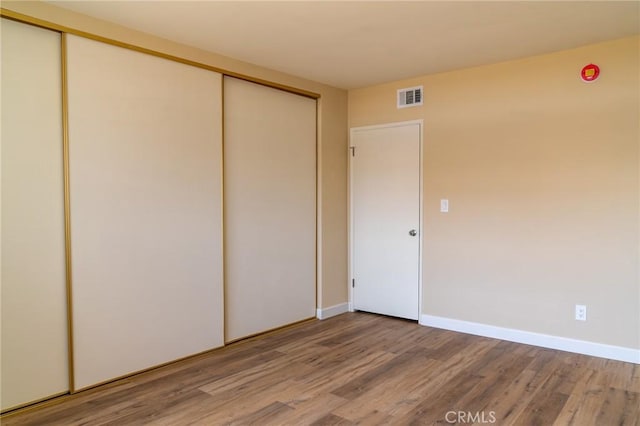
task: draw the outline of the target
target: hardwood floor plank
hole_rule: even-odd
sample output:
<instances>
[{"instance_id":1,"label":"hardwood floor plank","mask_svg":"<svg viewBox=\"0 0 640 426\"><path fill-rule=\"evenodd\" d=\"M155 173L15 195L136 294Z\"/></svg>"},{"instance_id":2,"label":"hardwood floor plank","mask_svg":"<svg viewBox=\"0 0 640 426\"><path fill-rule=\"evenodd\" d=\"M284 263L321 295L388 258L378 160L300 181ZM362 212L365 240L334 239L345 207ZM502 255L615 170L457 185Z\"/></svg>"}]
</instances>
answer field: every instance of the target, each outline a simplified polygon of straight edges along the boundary
<instances>
[{"instance_id":1,"label":"hardwood floor plank","mask_svg":"<svg viewBox=\"0 0 640 426\"><path fill-rule=\"evenodd\" d=\"M373 410L356 419L352 420L352 423L358 425L367 426L392 425L396 423L391 415L377 410Z\"/></svg>"},{"instance_id":2,"label":"hardwood floor plank","mask_svg":"<svg viewBox=\"0 0 640 426\"><path fill-rule=\"evenodd\" d=\"M636 364L638 365L633 365L632 371L633 371L630 381L629 389L628 390L638 393L640 393L640 364Z\"/></svg>"},{"instance_id":3,"label":"hardwood floor plank","mask_svg":"<svg viewBox=\"0 0 640 426\"><path fill-rule=\"evenodd\" d=\"M291 381L271 382L263 381L249 386L241 386L219 393L211 395L212 401L208 407L198 407L188 413L168 413L165 419L169 421L165 424L181 425L185 424L212 425L229 424L239 417L253 412L260 407L266 406L273 402L280 402L279 396L291 386Z\"/></svg>"},{"instance_id":4,"label":"hardwood floor plank","mask_svg":"<svg viewBox=\"0 0 640 426\"><path fill-rule=\"evenodd\" d=\"M355 424L341 417L335 415L330 413L311 423L311 426L347 426Z\"/></svg>"},{"instance_id":5,"label":"hardwood floor plank","mask_svg":"<svg viewBox=\"0 0 640 426\"><path fill-rule=\"evenodd\" d=\"M522 373L515 378L509 385L490 402L486 403L485 410L493 413L497 424L511 424L515 418L521 415L530 402L537 387L535 382L541 378L537 372L526 368Z\"/></svg>"},{"instance_id":6,"label":"hardwood floor plank","mask_svg":"<svg viewBox=\"0 0 640 426\"><path fill-rule=\"evenodd\" d=\"M344 399L329 393L322 393L312 396L304 396L291 400L286 401L287 405L295 408L286 419L286 424L291 425L306 425L311 424L321 419L336 408L345 403Z\"/></svg>"},{"instance_id":7,"label":"hardwood floor plank","mask_svg":"<svg viewBox=\"0 0 640 426\"><path fill-rule=\"evenodd\" d=\"M604 387L613 387L620 390L628 390L632 392L640 393L640 380L634 380L634 370L639 366L629 363L612 360L605 360L604 364L601 369L597 369L597 382Z\"/></svg>"},{"instance_id":8,"label":"hardwood floor plank","mask_svg":"<svg viewBox=\"0 0 640 426\"><path fill-rule=\"evenodd\" d=\"M618 425L633 426L640 421L640 395L634 392L624 391L610 386L607 390L600 410L595 420L596 424L607 424L604 422L614 425Z\"/></svg>"},{"instance_id":9,"label":"hardwood floor plank","mask_svg":"<svg viewBox=\"0 0 640 426\"><path fill-rule=\"evenodd\" d=\"M556 418L554 424L558 426L563 425L580 425L579 418L583 415L587 397L591 391L596 391L600 394L602 387L599 386L594 388L594 384L597 378L597 372L593 370L583 367L586 371L573 388L562 410ZM591 407L592 410L597 411L600 407ZM592 417L595 413L588 413Z\"/></svg>"},{"instance_id":10,"label":"hardwood floor plank","mask_svg":"<svg viewBox=\"0 0 640 426\"><path fill-rule=\"evenodd\" d=\"M85 418L86 424L99 424L107 426L118 426L146 424L156 424L161 423L165 413L172 412L181 412L197 406L206 406L212 398L209 395L203 392L196 390L191 390L169 398L145 399L135 401L124 410L104 412L92 418Z\"/></svg>"},{"instance_id":11,"label":"hardwood floor plank","mask_svg":"<svg viewBox=\"0 0 640 426\"><path fill-rule=\"evenodd\" d=\"M379 385L390 380L396 375L410 372L414 364L428 361L425 348L416 348L415 350L396 356L384 364L378 367L331 391L331 393L346 399L351 400Z\"/></svg>"},{"instance_id":12,"label":"hardwood floor plank","mask_svg":"<svg viewBox=\"0 0 640 426\"><path fill-rule=\"evenodd\" d=\"M213 395L227 391L232 391L238 388L247 388L253 386L258 382L263 381L290 380L298 376L310 372L311 367L299 361L281 357L252 366L240 371L236 371L232 374L209 381L198 388L200 390Z\"/></svg>"},{"instance_id":13,"label":"hardwood floor plank","mask_svg":"<svg viewBox=\"0 0 640 426\"><path fill-rule=\"evenodd\" d=\"M439 370L440 361L428 359L425 362L408 366L407 372L391 376L382 385L373 387L347 403L336 409L334 413L355 422L370 415L374 411L385 413L392 417L398 413L400 407L404 407L404 413L420 402L422 398L416 395L416 389L421 388L424 383L428 381L430 376L427 372Z\"/></svg>"},{"instance_id":14,"label":"hardwood floor plank","mask_svg":"<svg viewBox=\"0 0 640 426\"><path fill-rule=\"evenodd\" d=\"M449 411L488 416L493 411L498 425L536 425L579 426L640 425L640 366L632 364L541 348L421 326L414 322L364 313L347 313L327 320L313 321L238 342L218 350L61 399L59 403L3 416L2 425L137 425L144 424L169 426L198 425L376 425L449 424L445 417Z\"/></svg>"},{"instance_id":15,"label":"hardwood floor plank","mask_svg":"<svg viewBox=\"0 0 640 426\"><path fill-rule=\"evenodd\" d=\"M564 406L568 398L568 395L558 392L552 392L548 393L542 393L530 403L520 416L515 419L513 425L532 426L547 426L553 424L558 414ZM587 422L584 426L591 424Z\"/></svg>"},{"instance_id":16,"label":"hardwood floor plank","mask_svg":"<svg viewBox=\"0 0 640 426\"><path fill-rule=\"evenodd\" d=\"M504 361L494 367L492 371L482 369L477 374L485 374L484 378L455 404L464 411L474 413L481 412L486 412L485 418L491 410L496 417L495 398L503 393L513 384L513 377L519 377L531 363L533 359L532 357L520 355L522 356L505 357Z\"/></svg>"},{"instance_id":17,"label":"hardwood floor plank","mask_svg":"<svg viewBox=\"0 0 640 426\"><path fill-rule=\"evenodd\" d=\"M256 411L243 416L238 417L229 423L230 426L237 426L258 424L262 425L279 424L286 415L294 409L291 407L278 401L261 408Z\"/></svg>"},{"instance_id":18,"label":"hardwood floor plank","mask_svg":"<svg viewBox=\"0 0 640 426\"><path fill-rule=\"evenodd\" d=\"M554 382L550 382L554 372L566 364L565 360L564 353L546 349L540 349L535 351L536 356L533 361L523 373L522 382L519 377L511 384L515 386L506 389L504 394L505 398L499 398L497 403L490 408L495 411L497 424L515 424L517 419L530 405L535 398L539 398L541 393L552 391ZM510 394L518 398L511 401L506 396Z\"/></svg>"},{"instance_id":19,"label":"hardwood floor plank","mask_svg":"<svg viewBox=\"0 0 640 426\"><path fill-rule=\"evenodd\" d=\"M428 357L436 360L445 361L449 359L464 349L474 340L474 336L467 334L460 334L458 335L453 335L446 341L438 346L428 348Z\"/></svg>"},{"instance_id":20,"label":"hardwood floor plank","mask_svg":"<svg viewBox=\"0 0 640 426\"><path fill-rule=\"evenodd\" d=\"M335 412L349 419L355 419L363 415L373 408L389 414L395 418L401 418L413 409L424 399L439 394L442 387L460 372L467 370L468 366L474 362L476 357L484 354L500 341L485 339L479 339L456 354L446 362L431 360L431 365L423 364L416 367L407 377L406 381L393 388L393 393L389 392L387 384L372 390L353 400L352 403L339 408Z\"/></svg>"},{"instance_id":21,"label":"hardwood floor plank","mask_svg":"<svg viewBox=\"0 0 640 426\"><path fill-rule=\"evenodd\" d=\"M443 387L439 395L431 395L426 398L407 414L398 420L403 424L412 425L429 425L438 422L445 422L446 414L450 411L458 409L456 403L466 394L482 380L482 377L473 375L466 372L461 372Z\"/></svg>"},{"instance_id":22,"label":"hardwood floor plank","mask_svg":"<svg viewBox=\"0 0 640 426\"><path fill-rule=\"evenodd\" d=\"M362 353L358 358L355 358L339 363L317 364L321 366L309 373L296 379L293 386L290 390L292 394L297 393L302 394L324 392L329 392L337 387L343 386L361 376L371 370L378 368L393 359L397 355L381 352ZM294 394L291 398L295 398Z\"/></svg>"}]
</instances>

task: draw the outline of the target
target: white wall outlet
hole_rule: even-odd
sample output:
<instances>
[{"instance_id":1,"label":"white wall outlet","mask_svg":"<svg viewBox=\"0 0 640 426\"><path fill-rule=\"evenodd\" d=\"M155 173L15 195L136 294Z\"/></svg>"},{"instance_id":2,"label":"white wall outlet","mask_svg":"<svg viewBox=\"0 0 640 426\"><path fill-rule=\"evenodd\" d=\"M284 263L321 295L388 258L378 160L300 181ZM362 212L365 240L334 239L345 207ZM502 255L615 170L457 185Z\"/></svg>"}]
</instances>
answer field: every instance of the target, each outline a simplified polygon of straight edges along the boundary
<instances>
[{"instance_id":1,"label":"white wall outlet","mask_svg":"<svg viewBox=\"0 0 640 426\"><path fill-rule=\"evenodd\" d=\"M587 317L587 309L586 305L575 305L575 320L582 321L586 321Z\"/></svg>"},{"instance_id":2,"label":"white wall outlet","mask_svg":"<svg viewBox=\"0 0 640 426\"><path fill-rule=\"evenodd\" d=\"M440 202L440 212L447 213L449 210L449 203L448 199L441 199Z\"/></svg>"}]
</instances>

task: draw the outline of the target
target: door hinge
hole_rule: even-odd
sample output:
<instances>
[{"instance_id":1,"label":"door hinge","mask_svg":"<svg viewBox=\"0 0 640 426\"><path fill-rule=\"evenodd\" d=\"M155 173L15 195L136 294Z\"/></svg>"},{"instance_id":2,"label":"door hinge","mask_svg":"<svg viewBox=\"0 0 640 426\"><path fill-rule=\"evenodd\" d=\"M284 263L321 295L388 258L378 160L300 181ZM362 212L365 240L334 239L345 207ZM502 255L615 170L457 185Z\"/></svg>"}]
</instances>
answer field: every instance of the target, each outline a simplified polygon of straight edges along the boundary
<instances>
[{"instance_id":1,"label":"door hinge","mask_svg":"<svg viewBox=\"0 0 640 426\"><path fill-rule=\"evenodd\" d=\"M352 279L352 288L356 287L355 286L355 279Z\"/></svg>"},{"instance_id":2,"label":"door hinge","mask_svg":"<svg viewBox=\"0 0 640 426\"><path fill-rule=\"evenodd\" d=\"M356 156L355 155L355 151L356 147L355 146L352 146L348 148L352 151L351 152L352 157Z\"/></svg>"}]
</instances>

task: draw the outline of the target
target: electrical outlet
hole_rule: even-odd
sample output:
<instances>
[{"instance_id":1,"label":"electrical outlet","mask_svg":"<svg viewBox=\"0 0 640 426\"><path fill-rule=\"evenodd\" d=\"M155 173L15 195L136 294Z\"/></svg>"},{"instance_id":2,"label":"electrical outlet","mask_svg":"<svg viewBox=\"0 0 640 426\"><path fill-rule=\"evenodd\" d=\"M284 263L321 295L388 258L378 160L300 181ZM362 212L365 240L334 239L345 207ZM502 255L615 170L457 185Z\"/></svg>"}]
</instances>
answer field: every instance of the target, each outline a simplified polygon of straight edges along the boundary
<instances>
[{"instance_id":1,"label":"electrical outlet","mask_svg":"<svg viewBox=\"0 0 640 426\"><path fill-rule=\"evenodd\" d=\"M582 321L586 321L587 317L587 309L586 305L575 305L575 320Z\"/></svg>"}]
</instances>

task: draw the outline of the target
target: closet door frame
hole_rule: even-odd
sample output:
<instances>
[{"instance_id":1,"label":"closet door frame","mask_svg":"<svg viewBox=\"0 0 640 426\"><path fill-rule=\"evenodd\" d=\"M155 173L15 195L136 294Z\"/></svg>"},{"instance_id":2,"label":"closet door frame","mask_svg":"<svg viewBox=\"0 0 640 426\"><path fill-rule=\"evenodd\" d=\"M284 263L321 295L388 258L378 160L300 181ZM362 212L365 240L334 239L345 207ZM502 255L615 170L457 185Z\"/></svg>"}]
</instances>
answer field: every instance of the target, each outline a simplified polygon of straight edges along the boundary
<instances>
[{"instance_id":1,"label":"closet door frame","mask_svg":"<svg viewBox=\"0 0 640 426\"><path fill-rule=\"evenodd\" d=\"M301 229L302 233L309 231L310 244L302 247L308 249L312 246L313 272L307 275L313 275L313 312L309 311L309 315L302 314L302 310L298 307L298 314L284 315L278 314L278 309L272 309L268 306L263 308L264 303L257 303L260 296L252 297L252 291L261 289L258 278L251 280L246 275L238 264L239 253L244 251L237 248L239 244L250 246L249 250L251 253L270 252L268 248L259 249L254 247L261 240L260 229L255 229L246 236L245 228L251 228L259 219L254 221L245 219L245 226L239 226L235 218L240 215L250 216L250 206L237 205L247 199L255 199L253 208L260 208L264 203L264 198L268 198L258 189L264 189L264 184L243 184L238 185L238 181L247 173L230 172L232 167L242 168L245 161L260 162L255 158L251 160L251 148L260 149L260 144L252 146L250 140L254 140L255 136L248 138L249 142L244 143L244 139L240 140L236 139L236 135L231 136L232 129L227 126L234 125L231 121L230 114L238 114L238 106L242 107L242 100L249 99L259 99L258 104L264 102L267 107L285 107L294 108L293 114L309 106L305 102L309 100L296 94L282 93L272 87L263 87L252 82L225 76L224 81L225 116L224 120L225 130L225 151L224 155L225 167L225 303L225 342L230 343L317 317L318 299L318 252L319 233L318 214L319 201L318 186L318 108L317 101L313 101L313 119L303 123L309 126L312 121L313 130L295 128L297 125L290 125L288 130L307 136L313 133L313 145L306 148L312 152L313 157L309 163L312 168L313 182L313 204L311 208L314 212L308 217L294 216L291 221L292 225L300 225L294 222L314 219L312 227ZM291 287L276 284L275 273L268 267L264 265L264 260L254 258L259 263L263 263L258 267L263 270L268 282L267 290L281 290L285 287ZM258 170L257 174L267 175L267 179L274 176L273 169L260 169L259 164L254 167L248 167L249 171ZM258 126L263 127L268 131L272 128L277 132L283 129L277 124L267 125L261 117L256 121ZM279 303L278 298L268 291L261 302ZM267 218L267 222L273 221L278 222L273 211L261 210ZM286 163L284 168L292 161L288 159L272 158L272 160ZM240 191L246 187L248 192L240 196L236 195L235 190ZM306 303L311 302L298 293L298 301ZM245 125L236 125L235 128L240 130L254 127ZM280 152L283 146L276 144L275 149L282 154L289 151ZM231 143L241 143L243 148L232 147ZM259 317L259 313L271 316L265 321L263 317ZM278 207L285 210L292 204L290 203ZM269 237L269 241L277 241L277 235ZM255 179L249 179L250 182L260 181L260 175ZM242 240L230 241L231 235ZM293 276L301 276L300 271L294 271ZM296 235L292 235L284 234L291 239L295 239ZM234 213L228 210L232 208L240 209ZM287 295L280 294L280 299L286 299ZM249 281L258 285L248 287ZM298 140L294 142L306 142L310 139ZM236 182L232 183L227 180L236 178ZM245 149L244 153L239 153L237 149ZM255 117L260 116L259 112L249 117ZM285 303L280 312L289 306ZM248 301L249 306L243 306L244 301ZM296 262L292 260L291 263L295 269ZM266 322L264 326L257 324L258 322ZM274 246L273 251L278 252L278 247ZM235 223L229 226L233 217ZM231 159L228 155L233 155L236 159ZM285 116L289 119L291 115L281 114ZM310 177L302 175L303 180ZM270 195L278 196L277 192ZM227 108L229 102L234 102ZM277 122L277 117L271 121ZM301 188L291 188L295 191ZM278 233L277 229L271 233ZM267 152L272 150L266 147ZM237 99L233 97L236 92ZM233 202L228 201L233 197ZM235 275L230 278L230 273ZM276 167L280 163L274 163ZM234 260L229 256L235 256ZM228 187L235 184L233 188ZM235 244L235 248L230 246ZM254 325L250 326L251 321Z\"/></svg>"},{"instance_id":2,"label":"closet door frame","mask_svg":"<svg viewBox=\"0 0 640 426\"><path fill-rule=\"evenodd\" d=\"M64 320L66 328L62 333L66 338L65 358L66 378L65 390L57 393L48 395L34 400L26 401L2 409L2 413L12 411L57 397L65 395L73 392L73 365L72 350L73 346L71 328L71 310L70 302L71 280L70 267L71 263L70 254L69 190L68 183L68 146L66 90L66 34L58 30L24 20L5 16L4 10L0 17L4 21L36 28L56 34L59 39L58 59L59 63L59 108L60 142L59 149L61 154L57 161L60 161L61 176L59 176L61 183L60 191L61 197L62 217L61 230L63 245L62 251L64 276L63 280L64 302Z\"/></svg>"},{"instance_id":3,"label":"closet door frame","mask_svg":"<svg viewBox=\"0 0 640 426\"><path fill-rule=\"evenodd\" d=\"M65 265L67 273L65 283L67 295L67 345L68 375L69 391L36 401L32 401L2 410L2 414L15 411L59 397L64 398L79 391L74 388L74 354L72 304L73 278L71 272L71 228L69 178L68 111L66 53L66 36L70 34L178 62L219 73L224 77L233 77L316 100L316 133L315 137L316 149L315 188L315 223L316 227L315 238L315 303L317 309L319 297L321 242L321 190L319 170L320 155L318 114L319 110L318 99L322 98L319 93L271 81L218 67L144 47L135 45L35 17L8 9L0 8L0 18L60 33L61 44L62 100L63 166ZM222 148L224 151L224 110L223 108ZM162 364L142 371L151 370L166 365ZM177 359L166 364L182 361ZM224 190L223 192L223 211L224 209ZM223 242L225 237L223 227ZM226 285L223 280L223 290Z\"/></svg>"}]
</instances>

